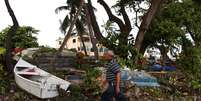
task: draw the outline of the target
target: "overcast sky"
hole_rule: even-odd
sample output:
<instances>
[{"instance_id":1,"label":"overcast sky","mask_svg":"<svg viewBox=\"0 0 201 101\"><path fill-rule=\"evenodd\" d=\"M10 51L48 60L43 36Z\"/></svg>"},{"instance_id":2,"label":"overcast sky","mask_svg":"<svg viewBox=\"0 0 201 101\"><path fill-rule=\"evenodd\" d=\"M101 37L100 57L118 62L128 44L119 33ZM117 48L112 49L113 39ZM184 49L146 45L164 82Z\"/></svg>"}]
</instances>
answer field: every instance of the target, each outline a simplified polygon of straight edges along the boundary
<instances>
[{"instance_id":1,"label":"overcast sky","mask_svg":"<svg viewBox=\"0 0 201 101\"><path fill-rule=\"evenodd\" d=\"M66 12L61 13L59 14L55 14L55 9L60 6L63 5L65 5L66 0L9 0L12 8L15 14L20 25L21 26L25 25L27 26L31 26L38 30L40 30L39 34L37 35L39 44L42 45L53 47L57 46L56 45L56 40L59 36L63 36L59 29L60 24L59 23L59 19L63 19L65 15ZM0 0L0 31L5 28L9 25L12 25L12 21L8 13L5 5L4 0ZM102 6L96 2L98 0L92 0L93 2L94 8L95 6L98 10L96 13L97 19L99 23L99 25L103 24L103 21L106 22L108 18ZM117 0L105 0L111 6Z\"/></svg>"}]
</instances>

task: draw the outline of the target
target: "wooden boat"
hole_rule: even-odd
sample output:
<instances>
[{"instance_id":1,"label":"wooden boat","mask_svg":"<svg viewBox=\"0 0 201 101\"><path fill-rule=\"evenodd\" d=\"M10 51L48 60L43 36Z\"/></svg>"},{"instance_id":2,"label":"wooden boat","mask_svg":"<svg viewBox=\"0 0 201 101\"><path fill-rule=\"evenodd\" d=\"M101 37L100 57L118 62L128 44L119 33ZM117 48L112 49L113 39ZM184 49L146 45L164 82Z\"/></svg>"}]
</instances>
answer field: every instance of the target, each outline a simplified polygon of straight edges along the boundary
<instances>
[{"instance_id":1,"label":"wooden boat","mask_svg":"<svg viewBox=\"0 0 201 101\"><path fill-rule=\"evenodd\" d=\"M47 98L51 98L55 97L59 95L58 89L60 88L65 90L66 91L67 91L70 84L70 82L66 81L51 74L39 68L38 67L27 62L21 58L20 58L16 65L15 64L14 72L15 80L18 86L29 93L39 98L45 99Z\"/></svg>"}]
</instances>

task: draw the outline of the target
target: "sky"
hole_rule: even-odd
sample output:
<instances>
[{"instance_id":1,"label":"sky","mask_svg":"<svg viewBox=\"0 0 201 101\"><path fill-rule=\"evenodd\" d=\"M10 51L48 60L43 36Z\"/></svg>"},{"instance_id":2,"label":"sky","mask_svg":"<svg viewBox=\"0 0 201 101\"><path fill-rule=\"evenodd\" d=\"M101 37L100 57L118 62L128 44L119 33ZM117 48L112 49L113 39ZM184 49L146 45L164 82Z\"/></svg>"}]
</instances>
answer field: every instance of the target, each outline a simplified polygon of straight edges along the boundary
<instances>
[{"instance_id":1,"label":"sky","mask_svg":"<svg viewBox=\"0 0 201 101\"><path fill-rule=\"evenodd\" d=\"M59 14L55 14L55 9L60 6L65 5L66 0L9 0L11 7L13 10L17 18L18 22L20 25L21 26L31 26L40 31L37 36L39 45L42 45L52 47L56 47L56 39L60 38L58 37L63 37L63 35L59 29L60 23L59 24L59 19L61 19L62 20L67 12L60 12ZM12 21L7 11L7 9L5 5L4 0L0 0L0 31L1 31L9 25L12 25ZM95 13L97 17L97 20L100 26L105 22L107 21L108 17L102 15L107 15L104 9L101 5L96 2L98 0L92 0L93 5L97 8L97 12ZM110 6L115 3L116 0L105 0L109 5Z\"/></svg>"}]
</instances>

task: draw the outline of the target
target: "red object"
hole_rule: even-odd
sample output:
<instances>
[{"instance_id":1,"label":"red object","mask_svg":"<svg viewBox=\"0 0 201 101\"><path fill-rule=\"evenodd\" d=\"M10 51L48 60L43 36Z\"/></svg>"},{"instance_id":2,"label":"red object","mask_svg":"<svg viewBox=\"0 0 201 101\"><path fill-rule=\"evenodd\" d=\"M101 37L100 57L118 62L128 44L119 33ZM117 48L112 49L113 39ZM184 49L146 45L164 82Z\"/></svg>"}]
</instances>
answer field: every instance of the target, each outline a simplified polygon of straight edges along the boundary
<instances>
[{"instance_id":1,"label":"red object","mask_svg":"<svg viewBox=\"0 0 201 101\"><path fill-rule=\"evenodd\" d=\"M35 72L35 70L33 69L28 69L27 72Z\"/></svg>"},{"instance_id":2,"label":"red object","mask_svg":"<svg viewBox=\"0 0 201 101\"><path fill-rule=\"evenodd\" d=\"M20 52L22 52L23 48L14 48L13 52L15 53L13 54L16 54Z\"/></svg>"}]
</instances>

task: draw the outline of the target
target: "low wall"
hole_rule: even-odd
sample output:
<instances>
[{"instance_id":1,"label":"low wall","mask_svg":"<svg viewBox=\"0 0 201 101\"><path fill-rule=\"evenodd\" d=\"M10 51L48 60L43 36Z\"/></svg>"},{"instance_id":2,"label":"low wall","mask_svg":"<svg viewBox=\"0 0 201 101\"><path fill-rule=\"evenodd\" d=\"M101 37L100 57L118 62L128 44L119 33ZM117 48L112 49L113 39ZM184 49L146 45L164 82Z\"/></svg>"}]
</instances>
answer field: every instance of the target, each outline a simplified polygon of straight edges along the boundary
<instances>
[{"instance_id":1,"label":"low wall","mask_svg":"<svg viewBox=\"0 0 201 101\"><path fill-rule=\"evenodd\" d=\"M64 69L76 67L77 63L77 60L75 56L62 55L58 55L56 56L53 54L41 54L36 57L34 59L35 64L39 65L37 66L43 69L46 69L54 67L54 68L59 69Z\"/></svg>"}]
</instances>

